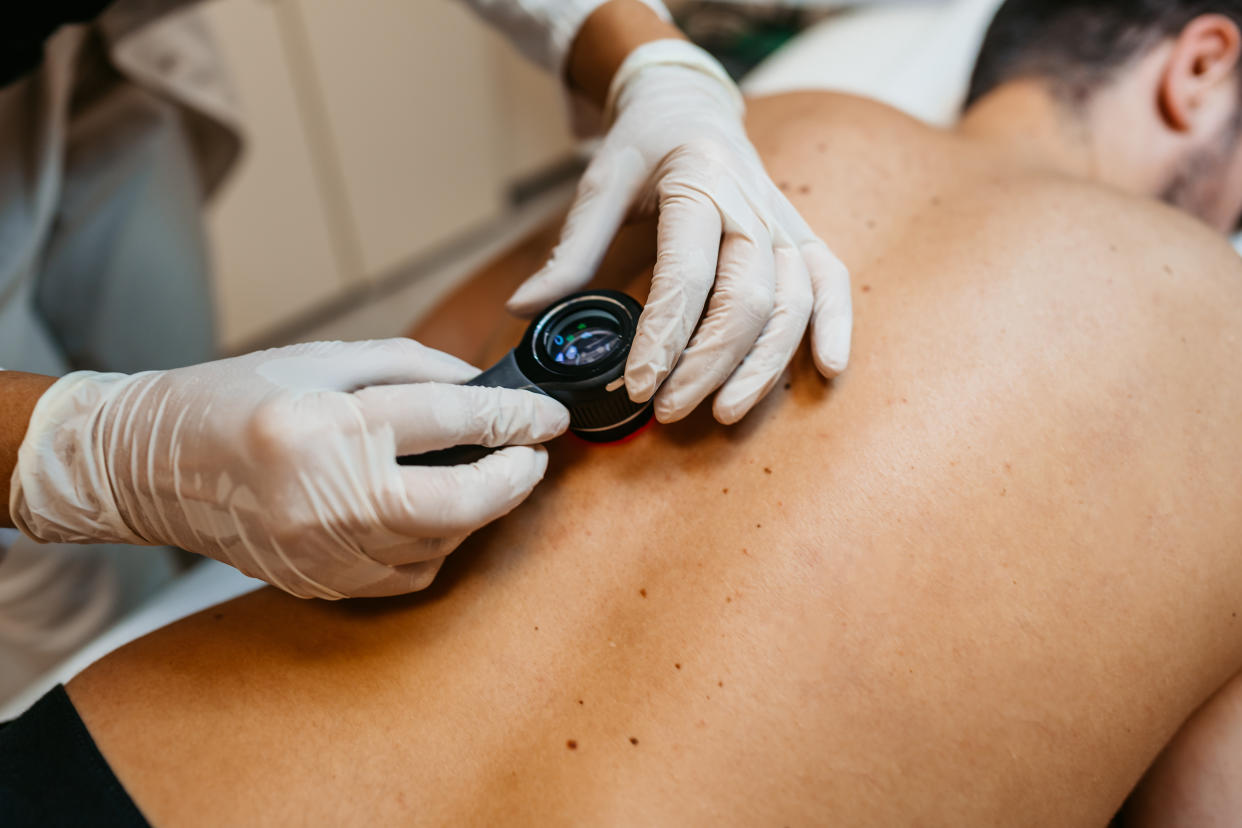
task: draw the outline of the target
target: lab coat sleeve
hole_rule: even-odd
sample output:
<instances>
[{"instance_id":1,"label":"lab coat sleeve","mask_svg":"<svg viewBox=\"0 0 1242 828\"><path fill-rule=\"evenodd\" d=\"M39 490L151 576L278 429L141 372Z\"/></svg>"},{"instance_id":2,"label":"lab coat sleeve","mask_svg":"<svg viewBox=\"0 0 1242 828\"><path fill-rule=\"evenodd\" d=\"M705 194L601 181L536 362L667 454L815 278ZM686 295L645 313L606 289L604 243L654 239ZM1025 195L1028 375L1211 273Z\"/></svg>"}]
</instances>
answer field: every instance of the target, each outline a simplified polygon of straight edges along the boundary
<instances>
[{"instance_id":1,"label":"lab coat sleeve","mask_svg":"<svg viewBox=\"0 0 1242 828\"><path fill-rule=\"evenodd\" d=\"M524 55L560 77L564 77L568 53L579 30L589 15L608 0L463 0L478 14L506 35ZM671 16L661 0L640 0L667 21Z\"/></svg>"}]
</instances>

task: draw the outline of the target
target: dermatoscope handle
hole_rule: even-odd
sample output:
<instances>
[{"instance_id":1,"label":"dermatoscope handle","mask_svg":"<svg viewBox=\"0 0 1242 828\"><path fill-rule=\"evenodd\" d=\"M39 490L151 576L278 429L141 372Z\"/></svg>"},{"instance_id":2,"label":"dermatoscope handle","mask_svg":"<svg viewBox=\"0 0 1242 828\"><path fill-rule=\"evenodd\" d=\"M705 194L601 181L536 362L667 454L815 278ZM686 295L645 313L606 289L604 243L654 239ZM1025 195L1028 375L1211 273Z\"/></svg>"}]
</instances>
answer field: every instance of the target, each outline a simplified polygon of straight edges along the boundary
<instances>
[{"instance_id":1,"label":"dermatoscope handle","mask_svg":"<svg viewBox=\"0 0 1242 828\"><path fill-rule=\"evenodd\" d=\"M511 350L496 364L465 384L469 386L500 387L544 394L542 390L521 373L516 361L515 352ZM477 445L462 445L418 454L397 457L398 465L409 466L448 466L472 463L483 458L496 449Z\"/></svg>"}]
</instances>

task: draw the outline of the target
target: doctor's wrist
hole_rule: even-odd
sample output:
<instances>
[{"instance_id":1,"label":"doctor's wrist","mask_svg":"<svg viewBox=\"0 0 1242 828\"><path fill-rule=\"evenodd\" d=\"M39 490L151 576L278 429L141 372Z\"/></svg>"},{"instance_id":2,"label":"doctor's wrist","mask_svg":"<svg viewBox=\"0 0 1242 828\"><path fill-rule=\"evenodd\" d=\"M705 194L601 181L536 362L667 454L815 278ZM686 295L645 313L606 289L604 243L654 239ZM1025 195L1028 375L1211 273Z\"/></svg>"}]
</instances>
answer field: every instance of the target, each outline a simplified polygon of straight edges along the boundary
<instances>
[{"instance_id":1,"label":"doctor's wrist","mask_svg":"<svg viewBox=\"0 0 1242 828\"><path fill-rule=\"evenodd\" d=\"M29 424L17 452L8 500L10 518L17 529L35 541L74 543L108 542L146 545L150 542L136 534L120 513L114 482L108 468L108 443L134 462L107 421L110 404L145 375L108 374L79 370L55 381L41 394L29 417Z\"/></svg>"},{"instance_id":2,"label":"doctor's wrist","mask_svg":"<svg viewBox=\"0 0 1242 828\"><path fill-rule=\"evenodd\" d=\"M566 63L567 81L571 88L602 109L606 101L614 76L629 55L641 45L657 40L684 39L684 34L670 21L662 4L653 0L609 0L598 7L585 21L574 40Z\"/></svg>"},{"instance_id":3,"label":"doctor's wrist","mask_svg":"<svg viewBox=\"0 0 1242 828\"><path fill-rule=\"evenodd\" d=\"M18 450L26 434L32 413L43 393L57 381L55 377L12 371L0 370L0 528L12 528L14 524L9 512L10 483L17 462Z\"/></svg>"}]
</instances>

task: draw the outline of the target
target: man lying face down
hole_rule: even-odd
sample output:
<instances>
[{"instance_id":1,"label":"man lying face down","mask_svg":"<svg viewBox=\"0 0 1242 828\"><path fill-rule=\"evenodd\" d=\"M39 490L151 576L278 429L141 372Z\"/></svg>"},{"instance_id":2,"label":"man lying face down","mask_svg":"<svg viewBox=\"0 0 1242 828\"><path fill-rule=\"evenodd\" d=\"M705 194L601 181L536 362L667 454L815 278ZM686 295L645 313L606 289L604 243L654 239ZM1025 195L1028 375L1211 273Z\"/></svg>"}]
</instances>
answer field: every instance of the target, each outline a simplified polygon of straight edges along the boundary
<instances>
[{"instance_id":1,"label":"man lying face down","mask_svg":"<svg viewBox=\"0 0 1242 828\"><path fill-rule=\"evenodd\" d=\"M1126 191L1156 196L1224 231L1233 230L1242 204L1242 108L1237 97L1209 92L1225 93L1238 81L1237 43L1231 32L1242 18L1242 2L1160 2L1156 0L1053 1L1049 2L1007 2L998 12L979 55L966 102L968 112L999 87L1024 79L1037 80L1056 105L1057 130L1086 166L1072 169L1075 174Z\"/></svg>"},{"instance_id":2,"label":"man lying face down","mask_svg":"<svg viewBox=\"0 0 1242 828\"><path fill-rule=\"evenodd\" d=\"M1218 2L1021 2L1007 3L983 50L971 107L955 131L933 130L873 101L811 92L752 102L749 129L769 171L853 270L856 360L847 374L825 385L804 354L743 425L727 432L705 417L653 428L621 447L553 446L552 480L522 508L461 547L429 592L403 599L328 605L263 590L170 626L107 657L0 732L0 799L39 813L93 797L113 812L162 824L557 824L1106 825L1165 748L1170 749L1125 816L1137 822L1183 802L1161 792L1186 781L1178 731L1228 736L1218 714L1242 665L1242 375L1242 264L1222 236L1242 211L1238 3ZM484 363L515 341L480 318L478 300L526 275L521 257L494 265L449 305L501 347L465 355ZM645 285L640 242L621 242L601 283Z\"/></svg>"}]
</instances>

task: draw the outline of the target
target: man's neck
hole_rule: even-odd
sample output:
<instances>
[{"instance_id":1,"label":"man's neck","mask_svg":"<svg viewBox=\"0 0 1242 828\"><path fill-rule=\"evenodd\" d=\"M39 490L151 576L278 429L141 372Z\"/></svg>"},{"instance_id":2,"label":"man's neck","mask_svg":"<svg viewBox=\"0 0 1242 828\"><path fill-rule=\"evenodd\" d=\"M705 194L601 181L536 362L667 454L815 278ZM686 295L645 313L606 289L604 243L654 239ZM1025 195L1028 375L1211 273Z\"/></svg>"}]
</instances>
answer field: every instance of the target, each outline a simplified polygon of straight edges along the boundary
<instances>
[{"instance_id":1,"label":"man's neck","mask_svg":"<svg viewBox=\"0 0 1242 828\"><path fill-rule=\"evenodd\" d=\"M1096 179L1099 168L1090 135L1084 121L1055 99L1044 84L1034 81L1025 81L1006 84L979 101L966 112L957 128L958 133L970 139L984 142L1020 164L1074 177Z\"/></svg>"}]
</instances>

